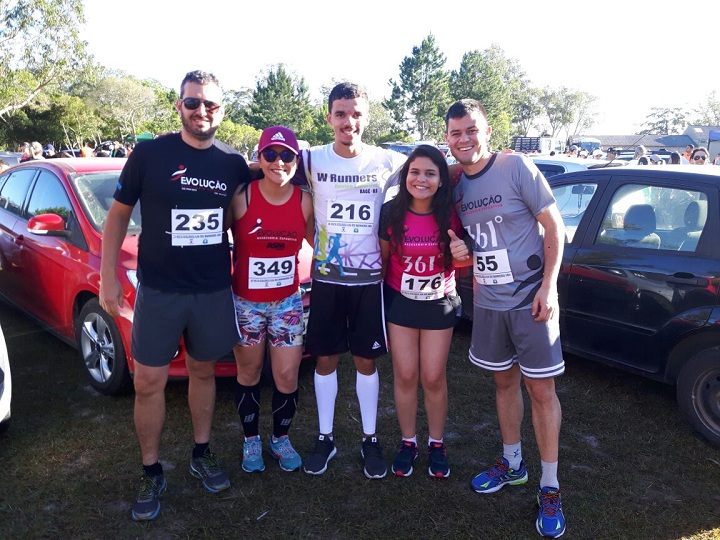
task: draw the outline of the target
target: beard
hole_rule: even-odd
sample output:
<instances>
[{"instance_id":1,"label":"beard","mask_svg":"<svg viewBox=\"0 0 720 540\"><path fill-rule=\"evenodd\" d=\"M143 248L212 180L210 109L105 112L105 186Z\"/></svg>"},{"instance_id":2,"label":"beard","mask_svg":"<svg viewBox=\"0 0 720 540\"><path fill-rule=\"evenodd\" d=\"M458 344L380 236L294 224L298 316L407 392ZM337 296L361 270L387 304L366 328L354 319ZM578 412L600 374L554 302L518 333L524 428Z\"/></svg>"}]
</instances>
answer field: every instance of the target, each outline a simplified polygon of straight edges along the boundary
<instances>
[{"instance_id":1,"label":"beard","mask_svg":"<svg viewBox=\"0 0 720 540\"><path fill-rule=\"evenodd\" d=\"M183 128L187 133L191 135L198 140L204 141L209 140L213 138L219 126L212 126L206 130L199 129L194 126L192 119L192 114L189 118L182 115L182 122Z\"/></svg>"}]
</instances>

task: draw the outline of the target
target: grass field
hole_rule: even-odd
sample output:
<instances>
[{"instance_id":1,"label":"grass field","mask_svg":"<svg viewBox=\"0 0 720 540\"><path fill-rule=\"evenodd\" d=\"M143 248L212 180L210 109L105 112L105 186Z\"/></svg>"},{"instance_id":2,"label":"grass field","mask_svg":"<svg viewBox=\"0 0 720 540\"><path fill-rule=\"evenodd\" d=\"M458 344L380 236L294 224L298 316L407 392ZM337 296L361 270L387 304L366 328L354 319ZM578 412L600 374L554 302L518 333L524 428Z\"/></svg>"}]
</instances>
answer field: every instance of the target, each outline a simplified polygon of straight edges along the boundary
<instances>
[{"instance_id":1,"label":"grass field","mask_svg":"<svg viewBox=\"0 0 720 540\"><path fill-rule=\"evenodd\" d=\"M248 475L240 469L242 428L232 403L232 381L219 380L212 448L231 478L233 488L216 496L206 492L187 470L192 444L185 382L172 382L167 389L167 416L161 456L169 486L157 521L143 524L131 522L129 511L141 465L132 422L133 396L107 397L95 393L84 379L77 353L9 308L0 305L0 321L7 337L14 382L13 422L0 441L0 539L188 538L317 539L473 538L514 540L539 537L534 529L534 494L539 476L539 460L527 409L524 426L524 452L530 475L529 483L482 497L469 489L469 480L501 452L491 377L467 362L468 325L457 327L449 362L450 406L446 440L452 472L446 481L428 477L423 454L412 477L369 481L362 475L359 449L361 428L351 360L341 361L335 430L338 454L322 477L282 472L268 455L265 472ZM559 475L568 527L563 539L720 540L720 450L697 438L678 416L673 389L618 371L567 357L567 372L557 383L563 410ZM299 409L290 434L296 448L305 456L313 447L317 426L311 362L301 370ZM400 435L393 407L391 362L387 356L379 362L381 380L378 431L389 464ZM266 441L270 428L270 387L263 387L261 429ZM427 430L421 416L419 440L426 440Z\"/></svg>"}]
</instances>

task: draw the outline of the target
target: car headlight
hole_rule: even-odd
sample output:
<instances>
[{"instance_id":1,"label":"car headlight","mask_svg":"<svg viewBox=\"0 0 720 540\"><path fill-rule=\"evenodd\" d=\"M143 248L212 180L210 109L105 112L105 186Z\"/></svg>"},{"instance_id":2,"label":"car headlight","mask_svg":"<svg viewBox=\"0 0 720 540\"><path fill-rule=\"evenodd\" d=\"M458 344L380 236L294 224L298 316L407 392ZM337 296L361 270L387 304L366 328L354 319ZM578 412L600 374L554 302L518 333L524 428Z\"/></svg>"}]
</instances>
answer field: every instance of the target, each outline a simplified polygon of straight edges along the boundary
<instances>
[{"instance_id":1,"label":"car headlight","mask_svg":"<svg viewBox=\"0 0 720 540\"><path fill-rule=\"evenodd\" d=\"M137 275L137 271L135 270L127 270L126 273L128 279L135 289L137 289L138 282Z\"/></svg>"}]
</instances>

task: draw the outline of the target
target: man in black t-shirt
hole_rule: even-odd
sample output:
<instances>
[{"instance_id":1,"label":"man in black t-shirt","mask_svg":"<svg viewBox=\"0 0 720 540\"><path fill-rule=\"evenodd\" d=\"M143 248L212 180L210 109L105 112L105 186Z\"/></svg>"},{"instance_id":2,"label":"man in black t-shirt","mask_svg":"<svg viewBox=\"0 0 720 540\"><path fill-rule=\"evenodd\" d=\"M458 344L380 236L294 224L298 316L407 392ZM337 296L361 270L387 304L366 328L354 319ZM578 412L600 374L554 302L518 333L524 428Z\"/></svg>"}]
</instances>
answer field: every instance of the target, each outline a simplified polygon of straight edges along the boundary
<instances>
[{"instance_id":1,"label":"man in black t-shirt","mask_svg":"<svg viewBox=\"0 0 720 540\"><path fill-rule=\"evenodd\" d=\"M134 360L135 425L143 459L143 473L132 511L133 520L152 520L159 514L159 498L167 486L159 459L160 437L164 420L165 404L164 391L171 361L183 337L186 349L186 363L189 376L188 399L191 412L195 442L189 472L200 479L207 490L214 493L227 489L231 484L208 448L215 401L215 360L232 350L239 339L231 290L230 253L224 219L238 185L249 180L249 169L241 155L213 137L223 117L222 91L214 75L199 70L187 74L182 82L176 108L182 120L182 132L139 144L131 154L122 172L104 228L100 294L100 305L111 315L118 316L123 303L123 294L118 278L118 255L134 206L141 202L142 228L138 246L138 286L134 309L132 356Z\"/></svg>"}]
</instances>

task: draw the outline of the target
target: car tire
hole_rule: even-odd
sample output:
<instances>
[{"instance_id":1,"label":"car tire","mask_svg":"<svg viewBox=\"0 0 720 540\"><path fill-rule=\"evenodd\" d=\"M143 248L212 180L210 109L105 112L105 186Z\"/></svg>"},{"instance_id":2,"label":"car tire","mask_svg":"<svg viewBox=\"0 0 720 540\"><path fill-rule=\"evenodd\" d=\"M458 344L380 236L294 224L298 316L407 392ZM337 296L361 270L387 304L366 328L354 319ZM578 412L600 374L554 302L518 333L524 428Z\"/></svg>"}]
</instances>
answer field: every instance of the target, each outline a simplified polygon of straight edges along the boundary
<instances>
[{"instance_id":1,"label":"car tire","mask_svg":"<svg viewBox=\"0 0 720 540\"><path fill-rule=\"evenodd\" d=\"M695 354L683 367L678 377L677 384L677 400L681 413L694 429L711 443L720 446L720 347L714 347Z\"/></svg>"},{"instance_id":2,"label":"car tire","mask_svg":"<svg viewBox=\"0 0 720 540\"><path fill-rule=\"evenodd\" d=\"M101 308L97 299L93 298L84 305L76 322L76 341L83 365L88 376L91 386L100 393L106 395L115 395L130 386L130 378L125 349L118 329L112 317Z\"/></svg>"}]
</instances>

